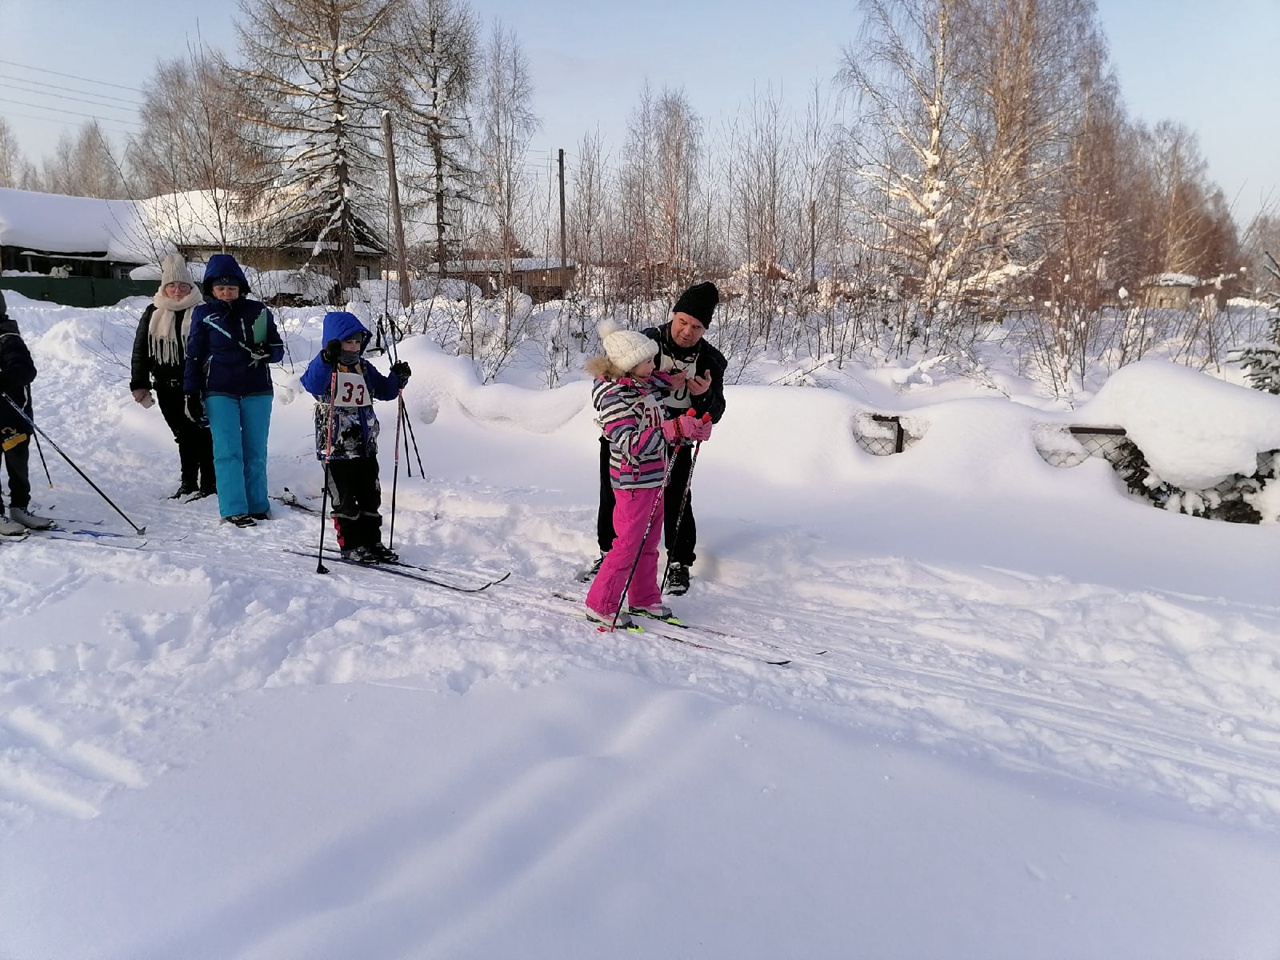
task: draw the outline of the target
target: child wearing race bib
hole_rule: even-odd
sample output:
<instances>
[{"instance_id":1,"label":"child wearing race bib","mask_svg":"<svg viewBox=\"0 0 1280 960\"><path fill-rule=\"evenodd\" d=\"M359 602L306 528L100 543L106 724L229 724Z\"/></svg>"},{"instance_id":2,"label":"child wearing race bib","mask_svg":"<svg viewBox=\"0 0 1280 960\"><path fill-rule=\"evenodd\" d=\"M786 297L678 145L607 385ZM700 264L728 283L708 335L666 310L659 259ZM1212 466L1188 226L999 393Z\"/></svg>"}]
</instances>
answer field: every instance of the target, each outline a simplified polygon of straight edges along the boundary
<instances>
[{"instance_id":1,"label":"child wearing race bib","mask_svg":"<svg viewBox=\"0 0 1280 960\"><path fill-rule=\"evenodd\" d=\"M324 348L311 362L300 380L304 388L315 397L315 431L317 458L326 464L326 476L333 520L343 558L363 563L394 562L398 557L381 542L380 488L377 443L380 427L372 405L374 400L395 400L410 378L410 366L401 360L392 365L390 376L384 376L361 356L372 335L356 316L346 311L330 311L323 319Z\"/></svg>"}]
</instances>

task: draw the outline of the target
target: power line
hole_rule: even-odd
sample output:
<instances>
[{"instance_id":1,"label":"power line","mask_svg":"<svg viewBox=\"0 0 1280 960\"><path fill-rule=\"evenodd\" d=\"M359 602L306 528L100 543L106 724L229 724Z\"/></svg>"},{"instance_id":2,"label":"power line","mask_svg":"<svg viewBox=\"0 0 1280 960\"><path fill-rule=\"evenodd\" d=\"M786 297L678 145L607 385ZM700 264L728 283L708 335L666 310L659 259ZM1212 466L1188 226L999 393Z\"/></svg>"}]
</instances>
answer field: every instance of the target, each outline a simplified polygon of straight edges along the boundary
<instances>
[{"instance_id":1,"label":"power line","mask_svg":"<svg viewBox=\"0 0 1280 960\"><path fill-rule=\"evenodd\" d=\"M37 83L40 85L35 89L26 92L43 93L47 90L59 90L91 97L97 100L108 101L114 100L118 103L128 104L132 108L136 108L137 101L106 95L101 95L77 89L39 81L35 81L6 73L0 72L0 81L7 80L22 84L25 88Z\"/></svg>"},{"instance_id":2,"label":"power line","mask_svg":"<svg viewBox=\"0 0 1280 960\"><path fill-rule=\"evenodd\" d=\"M6 100L5 105L14 104L33 108L39 110L44 110L84 117L100 121L104 120L116 123L129 125L141 129L142 123L112 117L102 118L92 114L39 104L34 104L22 101L12 100Z\"/></svg>"},{"instance_id":3,"label":"power line","mask_svg":"<svg viewBox=\"0 0 1280 960\"><path fill-rule=\"evenodd\" d=\"M13 101L6 101L0 116L9 117L21 117L25 119L44 123L61 125L65 129L66 121L60 118L36 115L8 109L8 104ZM92 118L107 126L119 123L129 123L130 121L117 120L113 118ZM115 132L129 132L122 129L115 130ZM41 105L38 109L49 109Z\"/></svg>"},{"instance_id":4,"label":"power line","mask_svg":"<svg viewBox=\"0 0 1280 960\"><path fill-rule=\"evenodd\" d=\"M0 58L0 64L31 70L98 85L113 87L137 93L145 92L139 88L97 80L21 63Z\"/></svg>"},{"instance_id":5,"label":"power line","mask_svg":"<svg viewBox=\"0 0 1280 960\"><path fill-rule=\"evenodd\" d=\"M138 106L132 105L119 106L112 104L104 103L93 100L35 89L36 90L14 85L0 78L0 87L17 90L23 94L50 97L62 100L68 100L106 109L136 112Z\"/></svg>"}]
</instances>

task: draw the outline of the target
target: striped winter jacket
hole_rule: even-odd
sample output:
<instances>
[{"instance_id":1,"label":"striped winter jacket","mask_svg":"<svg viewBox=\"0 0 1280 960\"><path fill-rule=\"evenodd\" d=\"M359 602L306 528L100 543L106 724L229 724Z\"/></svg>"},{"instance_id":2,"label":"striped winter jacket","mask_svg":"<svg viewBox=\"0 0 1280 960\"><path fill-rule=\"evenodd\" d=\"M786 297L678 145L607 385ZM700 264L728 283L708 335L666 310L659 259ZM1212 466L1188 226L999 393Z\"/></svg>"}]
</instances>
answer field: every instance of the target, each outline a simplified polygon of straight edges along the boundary
<instances>
[{"instance_id":1,"label":"striped winter jacket","mask_svg":"<svg viewBox=\"0 0 1280 960\"><path fill-rule=\"evenodd\" d=\"M631 378L612 379L596 378L592 391L592 401L597 413L597 421L610 445L610 475L614 489L643 489L663 486L667 462L668 445L661 428L664 417L662 398L664 390L662 379L635 380Z\"/></svg>"}]
</instances>

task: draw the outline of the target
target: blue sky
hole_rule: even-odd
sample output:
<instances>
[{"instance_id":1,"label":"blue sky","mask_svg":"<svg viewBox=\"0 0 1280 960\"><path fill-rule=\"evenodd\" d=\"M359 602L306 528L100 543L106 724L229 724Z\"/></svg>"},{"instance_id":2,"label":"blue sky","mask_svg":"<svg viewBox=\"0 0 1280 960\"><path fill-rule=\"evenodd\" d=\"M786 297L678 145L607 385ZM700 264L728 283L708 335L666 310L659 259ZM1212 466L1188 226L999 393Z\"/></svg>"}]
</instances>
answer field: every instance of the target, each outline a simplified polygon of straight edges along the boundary
<instances>
[{"instance_id":1,"label":"blue sky","mask_svg":"<svg viewBox=\"0 0 1280 960\"><path fill-rule=\"evenodd\" d=\"M558 147L573 153L583 134L598 125L611 149L620 149L627 119L646 80L656 89L682 86L695 110L712 124L730 116L758 90L772 83L798 111L814 82L835 74L842 48L857 37L856 0L660 0L625 6L601 0L473 0L473 8L486 23L497 17L516 32L529 59L543 131L536 137L534 161L547 161ZM1248 218L1266 202L1280 205L1280 98L1272 65L1280 49L1280 0L1096 0L1130 114L1152 122L1173 118L1197 133L1213 179L1222 186L1240 218ZM82 122L79 111L120 118L109 129L129 131L127 103L150 75L156 58L180 56L198 32L210 45L233 48L235 3L227 0L0 0L0 110L33 160L51 151L64 125ZM75 90L89 90L106 99L99 109L74 100ZM51 87L42 95L30 92L32 84Z\"/></svg>"}]
</instances>

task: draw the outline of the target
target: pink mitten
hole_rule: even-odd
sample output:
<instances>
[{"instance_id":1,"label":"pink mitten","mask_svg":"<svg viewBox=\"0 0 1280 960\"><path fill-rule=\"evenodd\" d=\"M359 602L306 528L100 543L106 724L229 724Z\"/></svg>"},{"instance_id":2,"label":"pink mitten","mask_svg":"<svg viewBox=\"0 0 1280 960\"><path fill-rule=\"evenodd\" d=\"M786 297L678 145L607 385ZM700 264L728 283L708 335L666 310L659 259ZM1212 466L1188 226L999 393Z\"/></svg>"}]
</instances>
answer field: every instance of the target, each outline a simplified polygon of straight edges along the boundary
<instances>
[{"instance_id":1,"label":"pink mitten","mask_svg":"<svg viewBox=\"0 0 1280 960\"><path fill-rule=\"evenodd\" d=\"M681 418L664 420L661 426L662 431L668 443L675 445L680 443L684 438L680 426L680 422Z\"/></svg>"}]
</instances>

